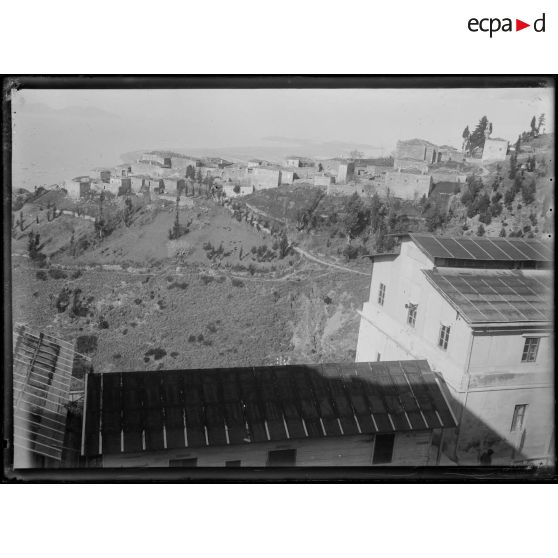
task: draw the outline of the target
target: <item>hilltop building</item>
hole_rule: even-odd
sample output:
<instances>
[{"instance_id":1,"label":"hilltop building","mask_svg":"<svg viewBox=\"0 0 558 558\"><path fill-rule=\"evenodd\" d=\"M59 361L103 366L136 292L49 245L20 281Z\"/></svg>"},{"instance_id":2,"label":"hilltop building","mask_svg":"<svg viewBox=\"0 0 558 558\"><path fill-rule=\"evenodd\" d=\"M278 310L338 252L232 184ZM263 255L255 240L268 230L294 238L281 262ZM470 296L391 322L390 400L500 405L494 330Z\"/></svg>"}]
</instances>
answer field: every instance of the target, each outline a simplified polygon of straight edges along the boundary
<instances>
[{"instance_id":1,"label":"hilltop building","mask_svg":"<svg viewBox=\"0 0 558 558\"><path fill-rule=\"evenodd\" d=\"M189 166L196 168L202 166L202 161L198 158L185 155L174 154L170 156L171 162L171 168L176 169L185 170Z\"/></svg>"},{"instance_id":2,"label":"hilltop building","mask_svg":"<svg viewBox=\"0 0 558 558\"><path fill-rule=\"evenodd\" d=\"M288 167L298 168L303 167L313 166L313 161L305 157L293 155L291 155L285 158L285 166Z\"/></svg>"},{"instance_id":3,"label":"hilltop building","mask_svg":"<svg viewBox=\"0 0 558 558\"><path fill-rule=\"evenodd\" d=\"M447 162L451 161L456 162L462 162L464 158L463 152L451 146L444 145L439 147L439 151L438 162Z\"/></svg>"},{"instance_id":4,"label":"hilltop building","mask_svg":"<svg viewBox=\"0 0 558 558\"><path fill-rule=\"evenodd\" d=\"M292 185L297 176L294 170L290 169L283 169L285 168L281 169L281 185Z\"/></svg>"},{"instance_id":5,"label":"hilltop building","mask_svg":"<svg viewBox=\"0 0 558 558\"><path fill-rule=\"evenodd\" d=\"M432 183L432 176L425 174L407 172L387 172L384 176L383 185L382 187L385 192L389 191L390 195L400 198L410 200L416 199L429 194Z\"/></svg>"},{"instance_id":6,"label":"hilltop building","mask_svg":"<svg viewBox=\"0 0 558 558\"><path fill-rule=\"evenodd\" d=\"M354 163L350 162L343 162L338 165L336 184L343 184L349 182L354 177L355 169Z\"/></svg>"},{"instance_id":7,"label":"hilltop building","mask_svg":"<svg viewBox=\"0 0 558 558\"><path fill-rule=\"evenodd\" d=\"M447 399L449 394L441 377L433 373L425 361L309 365L269 367L158 371L88 374L83 428L82 455L90 465L106 467L207 467L324 466L417 465L436 464L439 458L439 443L444 433L456 427L456 421Z\"/></svg>"},{"instance_id":8,"label":"hilltop building","mask_svg":"<svg viewBox=\"0 0 558 558\"><path fill-rule=\"evenodd\" d=\"M147 152L142 154L138 162L145 163L162 167L167 168L172 168L172 157L170 153L153 151L151 152Z\"/></svg>"},{"instance_id":9,"label":"hilltop building","mask_svg":"<svg viewBox=\"0 0 558 558\"><path fill-rule=\"evenodd\" d=\"M73 199L78 200L88 196L91 190L91 180L89 176L79 176L69 180L65 181L64 188L67 192L68 196Z\"/></svg>"},{"instance_id":10,"label":"hilltop building","mask_svg":"<svg viewBox=\"0 0 558 558\"><path fill-rule=\"evenodd\" d=\"M128 177L133 172L132 165L127 163L116 165L114 173L111 173L111 176L118 177Z\"/></svg>"},{"instance_id":11,"label":"hilltop building","mask_svg":"<svg viewBox=\"0 0 558 558\"><path fill-rule=\"evenodd\" d=\"M494 238L447 238L424 234L411 234L402 240L400 253L374 255L369 301L362 308L356 361L408 359L426 359L432 368L443 376L452 395L452 404L459 426L456 432L446 438L445 455L457 464L478 464L482 453L492 449L492 464L520 464L552 461L554 444L553 413L554 403L552 349L553 326L552 321L552 255L550 247L542 241Z\"/></svg>"},{"instance_id":12,"label":"hilltop building","mask_svg":"<svg viewBox=\"0 0 558 558\"><path fill-rule=\"evenodd\" d=\"M281 172L280 168L271 166L257 166L252 169L250 175L250 181L255 190L274 188L278 187L281 183Z\"/></svg>"},{"instance_id":13,"label":"hilltop building","mask_svg":"<svg viewBox=\"0 0 558 558\"><path fill-rule=\"evenodd\" d=\"M111 169L105 168L100 168L98 167L92 170L93 178L99 180L104 183L108 183L110 181L111 173Z\"/></svg>"},{"instance_id":14,"label":"hilltop building","mask_svg":"<svg viewBox=\"0 0 558 558\"><path fill-rule=\"evenodd\" d=\"M409 140L399 140L396 145L396 151L395 160L405 160L424 161L427 165L436 163L440 161L440 148L428 141L420 139L413 139Z\"/></svg>"},{"instance_id":15,"label":"hilltop building","mask_svg":"<svg viewBox=\"0 0 558 558\"><path fill-rule=\"evenodd\" d=\"M132 193L132 179L129 175L125 177L111 177L109 184L106 185L105 190L109 191L113 194L117 196L124 195Z\"/></svg>"},{"instance_id":16,"label":"hilltop building","mask_svg":"<svg viewBox=\"0 0 558 558\"><path fill-rule=\"evenodd\" d=\"M502 161L506 159L508 148L509 143L507 140L499 138L486 138L485 140L484 147L482 153L482 161Z\"/></svg>"}]
</instances>

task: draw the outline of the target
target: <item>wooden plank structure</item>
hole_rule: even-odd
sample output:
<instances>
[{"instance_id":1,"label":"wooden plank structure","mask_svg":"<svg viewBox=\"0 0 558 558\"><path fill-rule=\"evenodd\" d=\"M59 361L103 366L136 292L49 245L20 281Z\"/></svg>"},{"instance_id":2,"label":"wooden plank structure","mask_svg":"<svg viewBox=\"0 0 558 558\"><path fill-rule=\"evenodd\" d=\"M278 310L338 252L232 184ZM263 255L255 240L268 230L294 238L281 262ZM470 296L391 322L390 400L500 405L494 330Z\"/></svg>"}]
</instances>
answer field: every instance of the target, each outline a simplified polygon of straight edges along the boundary
<instances>
[{"instance_id":1,"label":"wooden plank structure","mask_svg":"<svg viewBox=\"0 0 558 558\"><path fill-rule=\"evenodd\" d=\"M443 391L443 383L430 369L426 361L395 361L391 362L298 365L277 367L259 367L89 374L86 383L82 454L88 457L104 455L185 448L221 447L232 445L273 442L294 439L330 438L363 434L402 433L456 427L456 422Z\"/></svg>"},{"instance_id":2,"label":"wooden plank structure","mask_svg":"<svg viewBox=\"0 0 558 558\"><path fill-rule=\"evenodd\" d=\"M32 332L24 325L16 324L14 337L13 392L14 420L14 445L18 454L24 456L27 452L40 455L61 462L66 428L67 409L74 357L74 348L73 344L43 333Z\"/></svg>"}]
</instances>

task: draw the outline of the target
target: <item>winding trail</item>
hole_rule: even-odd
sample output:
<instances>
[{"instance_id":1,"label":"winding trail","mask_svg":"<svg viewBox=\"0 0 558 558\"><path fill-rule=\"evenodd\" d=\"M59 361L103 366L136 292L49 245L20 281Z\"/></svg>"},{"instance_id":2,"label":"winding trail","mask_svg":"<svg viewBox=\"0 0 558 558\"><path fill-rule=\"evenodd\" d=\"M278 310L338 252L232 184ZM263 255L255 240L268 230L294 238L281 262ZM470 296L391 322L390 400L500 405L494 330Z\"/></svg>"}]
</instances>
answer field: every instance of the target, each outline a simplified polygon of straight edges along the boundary
<instances>
[{"instance_id":1,"label":"winding trail","mask_svg":"<svg viewBox=\"0 0 558 558\"><path fill-rule=\"evenodd\" d=\"M357 274L362 275L369 277L370 273L363 272L358 270L351 269L347 267L323 260L298 247L292 247L293 250L310 260L311 260L320 264L335 268L340 270Z\"/></svg>"}]
</instances>

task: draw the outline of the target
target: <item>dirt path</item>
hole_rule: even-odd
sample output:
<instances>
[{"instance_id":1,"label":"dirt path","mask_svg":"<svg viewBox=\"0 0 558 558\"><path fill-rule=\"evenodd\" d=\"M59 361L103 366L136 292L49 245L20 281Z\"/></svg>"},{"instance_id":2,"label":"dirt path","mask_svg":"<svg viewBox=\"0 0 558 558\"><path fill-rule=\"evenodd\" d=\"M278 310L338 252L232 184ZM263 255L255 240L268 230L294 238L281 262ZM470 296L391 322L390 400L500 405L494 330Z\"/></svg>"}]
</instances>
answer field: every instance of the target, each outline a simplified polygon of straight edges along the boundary
<instances>
[{"instance_id":1,"label":"dirt path","mask_svg":"<svg viewBox=\"0 0 558 558\"><path fill-rule=\"evenodd\" d=\"M296 252L309 259L318 263L344 271L362 275L369 277L370 273L363 272L345 267L340 265L323 260L298 247L292 247Z\"/></svg>"}]
</instances>

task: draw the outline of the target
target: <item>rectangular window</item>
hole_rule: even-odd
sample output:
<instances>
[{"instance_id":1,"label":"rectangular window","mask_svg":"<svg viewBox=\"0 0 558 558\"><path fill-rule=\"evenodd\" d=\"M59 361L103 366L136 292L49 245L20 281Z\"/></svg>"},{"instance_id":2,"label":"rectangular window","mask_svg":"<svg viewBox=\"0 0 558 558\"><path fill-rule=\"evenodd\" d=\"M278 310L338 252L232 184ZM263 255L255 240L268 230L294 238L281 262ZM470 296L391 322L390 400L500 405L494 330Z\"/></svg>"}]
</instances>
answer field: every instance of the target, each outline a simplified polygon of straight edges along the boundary
<instances>
[{"instance_id":1,"label":"rectangular window","mask_svg":"<svg viewBox=\"0 0 558 558\"><path fill-rule=\"evenodd\" d=\"M540 341L540 338L536 337L537 338L526 338L522 356L522 362L535 362L537 357L538 350Z\"/></svg>"},{"instance_id":2,"label":"rectangular window","mask_svg":"<svg viewBox=\"0 0 558 558\"><path fill-rule=\"evenodd\" d=\"M267 467L284 467L295 466L296 462L296 450L292 449L286 450L277 450L268 452Z\"/></svg>"},{"instance_id":3,"label":"rectangular window","mask_svg":"<svg viewBox=\"0 0 558 558\"><path fill-rule=\"evenodd\" d=\"M230 461L226 461L225 464L226 467L240 467L241 465L241 460L232 460Z\"/></svg>"},{"instance_id":4,"label":"rectangular window","mask_svg":"<svg viewBox=\"0 0 558 558\"><path fill-rule=\"evenodd\" d=\"M522 430L524 425L527 406L527 404L521 404L515 406L512 420L511 429L512 433L514 431Z\"/></svg>"},{"instance_id":5,"label":"rectangular window","mask_svg":"<svg viewBox=\"0 0 558 558\"><path fill-rule=\"evenodd\" d=\"M408 325L415 327L417 312L417 307L418 305L410 303L407 306L408 310L407 321Z\"/></svg>"},{"instance_id":6,"label":"rectangular window","mask_svg":"<svg viewBox=\"0 0 558 558\"><path fill-rule=\"evenodd\" d=\"M374 451L372 463L375 464L388 464L392 462L395 436L394 434L383 434L375 436Z\"/></svg>"},{"instance_id":7,"label":"rectangular window","mask_svg":"<svg viewBox=\"0 0 558 558\"><path fill-rule=\"evenodd\" d=\"M383 306L384 305L385 293L385 285L382 283L380 283L378 297L378 303Z\"/></svg>"},{"instance_id":8,"label":"rectangular window","mask_svg":"<svg viewBox=\"0 0 558 558\"><path fill-rule=\"evenodd\" d=\"M438 345L444 350L446 350L448 345L449 338L450 332L450 326L446 326L442 325L440 329L439 336Z\"/></svg>"},{"instance_id":9,"label":"rectangular window","mask_svg":"<svg viewBox=\"0 0 558 558\"><path fill-rule=\"evenodd\" d=\"M173 459L169 460L169 467L197 467L197 463L198 459L196 458L186 458L182 459Z\"/></svg>"}]
</instances>

